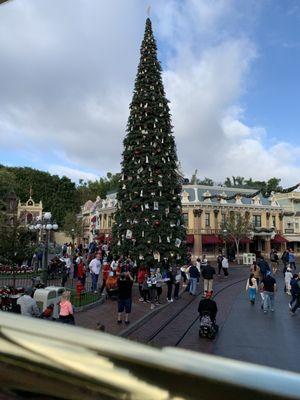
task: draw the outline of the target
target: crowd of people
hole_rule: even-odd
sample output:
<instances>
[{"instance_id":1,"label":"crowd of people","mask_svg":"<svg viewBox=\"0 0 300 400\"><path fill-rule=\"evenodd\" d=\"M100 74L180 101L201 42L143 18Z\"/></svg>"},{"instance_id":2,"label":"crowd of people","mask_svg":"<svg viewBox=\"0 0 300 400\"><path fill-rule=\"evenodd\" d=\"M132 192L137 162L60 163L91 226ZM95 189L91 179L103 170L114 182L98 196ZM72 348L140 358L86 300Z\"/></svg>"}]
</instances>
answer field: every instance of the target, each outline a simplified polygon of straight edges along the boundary
<instances>
[{"instance_id":1,"label":"crowd of people","mask_svg":"<svg viewBox=\"0 0 300 400\"><path fill-rule=\"evenodd\" d=\"M264 257L260 257L258 261L254 261L250 268L250 274L246 284L246 291L248 291L250 303L254 306L257 293L260 293L261 303L261 308L265 314L269 312L275 312L275 297L278 287L276 279L280 279L279 271L280 267L280 260L276 250L272 248L270 255L270 259L271 267ZM284 282L284 292L291 298L288 304L292 315L294 315L300 306L300 274L296 272L296 257L292 248L284 251L281 257L282 263L282 278Z\"/></svg>"}]
</instances>

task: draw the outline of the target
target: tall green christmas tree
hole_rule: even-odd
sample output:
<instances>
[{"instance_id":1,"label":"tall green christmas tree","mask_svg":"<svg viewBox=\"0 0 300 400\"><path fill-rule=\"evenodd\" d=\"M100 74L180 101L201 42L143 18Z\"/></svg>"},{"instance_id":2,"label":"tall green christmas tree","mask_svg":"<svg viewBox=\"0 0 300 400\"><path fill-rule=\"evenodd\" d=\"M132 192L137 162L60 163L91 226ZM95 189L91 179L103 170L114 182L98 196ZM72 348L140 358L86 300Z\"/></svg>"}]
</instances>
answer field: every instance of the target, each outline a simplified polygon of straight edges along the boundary
<instances>
[{"instance_id":1,"label":"tall green christmas tree","mask_svg":"<svg viewBox=\"0 0 300 400\"><path fill-rule=\"evenodd\" d=\"M123 142L124 146L121 176L118 191L118 208L115 215L115 224L113 228L113 251L115 255L129 256L137 261L141 260L149 265L164 258L176 260L183 259L185 252L185 244L186 232L183 224L181 204L181 185L178 170L175 140L172 134L172 128L169 108L165 93L161 75L161 67L157 57L157 46L153 35L151 21L147 17L144 37L140 51L141 55L137 74L127 127L127 134Z\"/></svg>"}]
</instances>

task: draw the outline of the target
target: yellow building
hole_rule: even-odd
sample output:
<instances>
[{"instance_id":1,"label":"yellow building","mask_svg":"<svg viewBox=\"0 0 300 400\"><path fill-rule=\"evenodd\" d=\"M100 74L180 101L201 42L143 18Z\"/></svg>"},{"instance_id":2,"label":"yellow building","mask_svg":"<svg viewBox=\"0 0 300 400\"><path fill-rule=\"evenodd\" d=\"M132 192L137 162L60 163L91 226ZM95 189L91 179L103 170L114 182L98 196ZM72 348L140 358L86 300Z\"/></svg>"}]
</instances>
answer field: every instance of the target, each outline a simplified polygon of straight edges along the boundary
<instances>
[{"instance_id":1,"label":"yellow building","mask_svg":"<svg viewBox=\"0 0 300 400\"><path fill-rule=\"evenodd\" d=\"M221 224L228 212L248 213L253 222L253 231L250 238L241 242L240 247L241 252L253 252L266 255L270 253L271 248L276 248L281 252L286 246L287 241L283 236L283 221L284 211L274 196L265 199L262 195L252 196L256 189L242 189L214 186L192 185L184 185L182 195L183 216L187 230L187 244L192 254L196 257L202 254L216 255L220 249L224 247L224 241L221 237ZM115 191L107 195L106 199L98 199L91 210L89 216L91 223L89 230L93 233L94 237L104 240L110 237L117 200Z\"/></svg>"},{"instance_id":2,"label":"yellow building","mask_svg":"<svg viewBox=\"0 0 300 400\"><path fill-rule=\"evenodd\" d=\"M30 196L26 203L21 203L19 199L17 210L17 216L21 223L25 225L29 225L33 223L37 218L42 218L43 212L43 208L42 201L38 202L40 203L35 203L33 199L30 194Z\"/></svg>"},{"instance_id":3,"label":"yellow building","mask_svg":"<svg viewBox=\"0 0 300 400\"><path fill-rule=\"evenodd\" d=\"M183 185L182 200L183 214L187 229L187 243L191 251L196 257L202 254L215 254L224 246L224 241L220 235L222 223L230 212L247 213L253 223L253 230L250 238L241 242L240 250L246 252L253 252L268 255L272 247L282 251L285 247L286 239L282 236L283 232L283 210L278 203L273 195L271 198L264 198L262 195L250 196L256 191L252 189L242 189L213 186L193 185Z\"/></svg>"}]
</instances>

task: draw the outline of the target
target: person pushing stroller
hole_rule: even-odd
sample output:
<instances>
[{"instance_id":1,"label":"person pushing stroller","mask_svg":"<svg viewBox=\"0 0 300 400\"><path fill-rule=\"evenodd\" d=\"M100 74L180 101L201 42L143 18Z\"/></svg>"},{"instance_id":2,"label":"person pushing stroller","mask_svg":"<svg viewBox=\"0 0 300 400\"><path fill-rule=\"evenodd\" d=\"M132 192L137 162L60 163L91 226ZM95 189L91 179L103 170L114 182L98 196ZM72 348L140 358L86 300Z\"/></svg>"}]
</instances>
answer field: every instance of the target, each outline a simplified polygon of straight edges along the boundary
<instances>
[{"instance_id":1,"label":"person pushing stroller","mask_svg":"<svg viewBox=\"0 0 300 400\"><path fill-rule=\"evenodd\" d=\"M216 323L216 316L218 311L216 302L212 298L212 292L207 292L205 298L200 301L198 308L200 323L199 335L202 337L206 337L210 339L214 339L218 331L218 326Z\"/></svg>"}]
</instances>

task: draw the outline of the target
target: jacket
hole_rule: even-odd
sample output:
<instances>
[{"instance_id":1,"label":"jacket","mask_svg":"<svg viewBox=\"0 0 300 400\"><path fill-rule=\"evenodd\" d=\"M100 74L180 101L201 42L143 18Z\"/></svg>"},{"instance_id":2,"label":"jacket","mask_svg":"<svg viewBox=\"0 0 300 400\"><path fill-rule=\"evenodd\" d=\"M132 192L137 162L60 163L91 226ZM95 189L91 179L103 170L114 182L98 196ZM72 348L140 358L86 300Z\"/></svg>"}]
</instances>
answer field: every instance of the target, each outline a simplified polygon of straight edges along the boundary
<instances>
[{"instance_id":1,"label":"jacket","mask_svg":"<svg viewBox=\"0 0 300 400\"><path fill-rule=\"evenodd\" d=\"M203 267L202 271L202 275L203 279L213 279L213 275L215 274L215 270L211 265L207 265Z\"/></svg>"},{"instance_id":2,"label":"jacket","mask_svg":"<svg viewBox=\"0 0 300 400\"><path fill-rule=\"evenodd\" d=\"M190 278L199 278L200 276L200 274L198 268L196 266L192 265L189 269L189 272Z\"/></svg>"}]
</instances>

